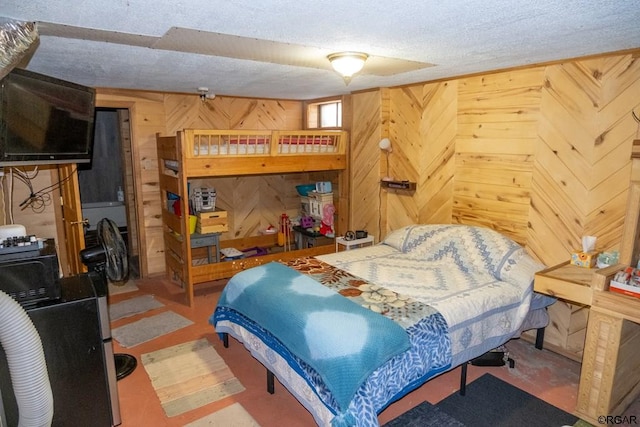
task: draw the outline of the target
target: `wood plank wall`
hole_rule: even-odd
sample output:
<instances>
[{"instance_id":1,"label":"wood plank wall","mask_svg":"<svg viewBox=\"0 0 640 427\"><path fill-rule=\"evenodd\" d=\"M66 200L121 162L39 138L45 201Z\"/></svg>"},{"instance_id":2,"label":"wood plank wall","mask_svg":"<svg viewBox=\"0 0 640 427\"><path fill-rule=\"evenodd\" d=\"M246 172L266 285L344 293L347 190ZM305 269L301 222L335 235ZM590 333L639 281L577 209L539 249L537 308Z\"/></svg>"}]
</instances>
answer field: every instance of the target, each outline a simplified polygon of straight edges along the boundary
<instances>
[{"instance_id":1,"label":"wood plank wall","mask_svg":"<svg viewBox=\"0 0 640 427\"><path fill-rule=\"evenodd\" d=\"M507 234L528 248L533 255L548 266L567 260L572 249L579 248L581 235L598 236L598 249L610 249L618 246L621 236L631 172L631 146L638 127L631 115L632 110L640 108L640 62L631 55L619 55L445 81L391 89L387 98L382 90L353 94L354 116L352 146L352 197L358 203L363 199L375 199L381 191L377 180L384 175L384 155L376 148L387 122L394 151L389 156L391 174L397 179L407 179L418 183L415 193L382 190L383 205L365 204L366 211L374 209L386 216L378 220L367 212L352 211L353 221L377 230L377 222L385 225L379 234L412 223L459 223L485 225ZM370 154L377 151L378 176L358 174L357 170L367 170L377 162ZM375 122L381 111L388 111L388 115Z\"/></svg>"},{"instance_id":2,"label":"wood plank wall","mask_svg":"<svg viewBox=\"0 0 640 427\"><path fill-rule=\"evenodd\" d=\"M42 238L55 238L58 246L54 193L47 194L42 198L29 205L19 206L30 197L31 191L27 185L10 172L10 168L6 167L4 171L4 176L0 177L0 210L1 214L0 225L11 224L17 224L24 225L27 233ZM27 173L31 178L31 185L34 192L53 187L57 184L53 177L58 175L52 174L50 166L30 166L22 167L16 168Z\"/></svg>"},{"instance_id":3,"label":"wood plank wall","mask_svg":"<svg viewBox=\"0 0 640 427\"><path fill-rule=\"evenodd\" d=\"M144 277L151 275L164 273L165 269L164 248L162 229L160 203L160 194L158 186L159 175L157 166L156 137L157 132L164 133L166 121L164 106L164 94L151 92L103 89L97 89L97 107L128 108L130 113L129 118L130 122L132 143L131 150L134 170L136 207L138 214L138 225L137 230L142 243L139 249L141 274Z\"/></svg>"}]
</instances>

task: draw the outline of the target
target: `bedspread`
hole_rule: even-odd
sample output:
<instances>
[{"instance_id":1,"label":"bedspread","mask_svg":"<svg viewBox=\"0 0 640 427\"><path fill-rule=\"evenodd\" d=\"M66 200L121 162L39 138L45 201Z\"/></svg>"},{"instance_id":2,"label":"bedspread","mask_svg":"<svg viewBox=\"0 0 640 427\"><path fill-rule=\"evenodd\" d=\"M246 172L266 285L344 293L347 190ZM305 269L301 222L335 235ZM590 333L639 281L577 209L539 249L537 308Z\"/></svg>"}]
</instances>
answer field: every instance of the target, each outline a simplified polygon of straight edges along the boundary
<instances>
[{"instance_id":1,"label":"bedspread","mask_svg":"<svg viewBox=\"0 0 640 427\"><path fill-rule=\"evenodd\" d=\"M352 301L402 325L407 332L411 345L410 349L394 357L373 372L360 387L346 410L341 412L340 407L319 374L304 361L294 354L269 331L253 320L230 308L218 305L209 321L219 333L230 333L245 343L255 357L267 366L278 364L288 366L275 374L290 370L297 374L279 378L312 414L319 425L345 426L349 425L366 426L378 426L377 413L392 402L429 379L451 368L451 345L445 320L437 310L410 298L383 289L376 285L312 257L290 260L284 264L312 277L335 292ZM309 396L309 390L296 383L301 377L315 394ZM350 325L343 325L345 331L352 332Z\"/></svg>"},{"instance_id":2,"label":"bedspread","mask_svg":"<svg viewBox=\"0 0 640 427\"><path fill-rule=\"evenodd\" d=\"M453 224L449 225L418 225L408 226L390 233L381 244L357 250L318 256L321 260L394 292L407 296L437 309L447 320L452 341L453 365L457 365L476 356L489 345L497 348L520 331L520 326L529 312L533 291L533 279L535 272L545 267L532 259L520 245L491 229Z\"/></svg>"},{"instance_id":3,"label":"bedspread","mask_svg":"<svg viewBox=\"0 0 640 427\"><path fill-rule=\"evenodd\" d=\"M310 277L279 263L272 262L237 274L228 282L217 305L248 316L265 330L278 338L292 353L320 375L341 409L345 410L359 387L372 372L391 358L409 348L409 339L404 329L391 320L366 309L332 291ZM344 334L344 325L349 325L350 334Z\"/></svg>"},{"instance_id":4,"label":"bedspread","mask_svg":"<svg viewBox=\"0 0 640 427\"><path fill-rule=\"evenodd\" d=\"M393 357L372 372L357 390L346 411L327 387L320 373L311 367L250 314L245 315L223 306L217 306L210 320L218 333L229 333L240 340L258 360L275 373L281 381L312 414L319 425L344 426L355 420L358 427L378 426L377 414L391 403L432 378L502 344L517 334L530 311L533 274L544 266L536 262L516 243L494 231L477 227L450 225L422 225L409 227L390 233L383 243L370 247L309 258L301 258L285 263L354 302L395 322L406 330L411 344L409 349ZM349 325L345 323L345 332L349 331Z\"/></svg>"}]
</instances>

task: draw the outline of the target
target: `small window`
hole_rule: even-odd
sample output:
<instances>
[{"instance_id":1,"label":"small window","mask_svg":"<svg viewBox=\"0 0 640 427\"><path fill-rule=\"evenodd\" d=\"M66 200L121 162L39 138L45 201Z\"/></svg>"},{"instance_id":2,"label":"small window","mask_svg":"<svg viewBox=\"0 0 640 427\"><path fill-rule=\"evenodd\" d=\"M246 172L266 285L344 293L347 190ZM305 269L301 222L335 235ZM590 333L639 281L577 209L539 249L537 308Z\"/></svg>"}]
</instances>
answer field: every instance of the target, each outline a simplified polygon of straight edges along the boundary
<instances>
[{"instance_id":1,"label":"small window","mask_svg":"<svg viewBox=\"0 0 640 427\"><path fill-rule=\"evenodd\" d=\"M340 100L336 101L320 102L309 104L308 107L308 128L340 128L342 125L342 104Z\"/></svg>"}]
</instances>

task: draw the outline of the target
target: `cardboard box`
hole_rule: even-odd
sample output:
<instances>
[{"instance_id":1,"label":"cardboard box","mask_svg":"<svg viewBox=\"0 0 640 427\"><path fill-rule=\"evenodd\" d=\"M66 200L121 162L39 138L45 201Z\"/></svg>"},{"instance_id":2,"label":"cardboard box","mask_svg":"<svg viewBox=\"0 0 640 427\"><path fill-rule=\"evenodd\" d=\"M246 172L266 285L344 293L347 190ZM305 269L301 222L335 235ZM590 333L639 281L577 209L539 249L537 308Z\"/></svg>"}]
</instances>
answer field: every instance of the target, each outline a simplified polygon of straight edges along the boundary
<instances>
[{"instance_id":1,"label":"cardboard box","mask_svg":"<svg viewBox=\"0 0 640 427\"><path fill-rule=\"evenodd\" d=\"M579 267L592 268L596 265L597 257L599 252L595 251L589 252L575 251L571 253L571 258L570 263Z\"/></svg>"},{"instance_id":2,"label":"cardboard box","mask_svg":"<svg viewBox=\"0 0 640 427\"><path fill-rule=\"evenodd\" d=\"M220 233L228 231L227 211L217 210L216 211L206 212L201 212L197 214L196 232L200 234L216 233Z\"/></svg>"},{"instance_id":3,"label":"cardboard box","mask_svg":"<svg viewBox=\"0 0 640 427\"><path fill-rule=\"evenodd\" d=\"M631 285L617 282L612 280L610 283L610 291L619 293L635 297L640 299L640 287L638 286Z\"/></svg>"}]
</instances>

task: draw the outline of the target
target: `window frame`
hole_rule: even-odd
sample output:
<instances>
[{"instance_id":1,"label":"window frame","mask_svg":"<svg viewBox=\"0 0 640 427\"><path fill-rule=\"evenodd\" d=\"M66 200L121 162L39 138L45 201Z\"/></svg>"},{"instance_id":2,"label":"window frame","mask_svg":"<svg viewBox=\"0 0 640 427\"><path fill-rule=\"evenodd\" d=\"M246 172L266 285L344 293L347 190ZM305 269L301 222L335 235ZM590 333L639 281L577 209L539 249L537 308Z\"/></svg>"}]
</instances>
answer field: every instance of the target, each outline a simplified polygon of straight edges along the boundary
<instances>
[{"instance_id":1,"label":"window frame","mask_svg":"<svg viewBox=\"0 0 640 427\"><path fill-rule=\"evenodd\" d=\"M318 100L309 101L305 103L305 123L307 129L321 129L325 130L342 129L343 117L343 101L342 97L332 97ZM322 105L337 104L336 113L336 122L337 126L320 126L322 119Z\"/></svg>"}]
</instances>

